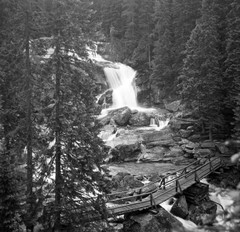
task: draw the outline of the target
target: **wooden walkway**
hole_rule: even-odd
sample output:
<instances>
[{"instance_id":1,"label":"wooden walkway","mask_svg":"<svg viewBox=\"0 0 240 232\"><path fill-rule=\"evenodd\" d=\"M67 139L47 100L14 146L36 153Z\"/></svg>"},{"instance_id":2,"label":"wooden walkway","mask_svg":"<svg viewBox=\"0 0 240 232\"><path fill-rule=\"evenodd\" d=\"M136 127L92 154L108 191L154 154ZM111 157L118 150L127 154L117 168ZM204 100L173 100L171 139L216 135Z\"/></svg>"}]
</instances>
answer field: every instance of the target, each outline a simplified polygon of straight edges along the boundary
<instances>
[{"instance_id":1,"label":"wooden walkway","mask_svg":"<svg viewBox=\"0 0 240 232\"><path fill-rule=\"evenodd\" d=\"M104 218L113 217L136 211L140 211L146 209L153 208L179 193L182 193L182 191L209 175L209 174L222 166L222 160L218 157L213 157L215 158L204 159L196 161L183 168L178 170L173 173L160 178L160 180L151 183L143 186L139 188L132 189L128 191L118 192L111 193L106 195L106 202L102 202L104 207L106 206L104 215L89 205L89 207L85 206L86 207L77 207L77 210L80 210L82 214L82 220L87 221L91 221L100 220ZM123 196L125 197L118 197Z\"/></svg>"},{"instance_id":2,"label":"wooden walkway","mask_svg":"<svg viewBox=\"0 0 240 232\"><path fill-rule=\"evenodd\" d=\"M210 158L203 163L203 160L199 160L194 162L182 169L176 171L175 177L173 177L173 174L168 175L161 178L160 181L149 184L144 186L140 188L132 189L133 196L127 196L119 198L118 196L123 195L127 195L127 192L117 192L107 195L107 205L111 205L107 209L109 216L120 215L132 212L155 207L155 206L160 204L172 197L177 193L181 193L185 189L204 178L217 169L222 166L222 160L218 157L213 157L215 158ZM147 188L152 189L152 191L144 192ZM122 204L116 204L120 202L125 202Z\"/></svg>"}]
</instances>

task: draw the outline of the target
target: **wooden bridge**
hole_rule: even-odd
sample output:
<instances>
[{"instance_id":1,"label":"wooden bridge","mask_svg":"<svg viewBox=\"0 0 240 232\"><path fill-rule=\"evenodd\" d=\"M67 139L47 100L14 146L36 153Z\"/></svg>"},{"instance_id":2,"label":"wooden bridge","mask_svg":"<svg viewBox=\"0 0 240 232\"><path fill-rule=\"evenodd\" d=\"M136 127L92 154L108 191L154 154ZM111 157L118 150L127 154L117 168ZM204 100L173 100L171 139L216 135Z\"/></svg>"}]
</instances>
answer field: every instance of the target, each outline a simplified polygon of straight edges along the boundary
<instances>
[{"instance_id":1,"label":"wooden bridge","mask_svg":"<svg viewBox=\"0 0 240 232\"><path fill-rule=\"evenodd\" d=\"M213 157L215 158L202 159L194 162L185 167L174 172L174 174L170 174L162 177L158 181L152 182L139 188L132 189L128 191L111 193L106 196L106 205L107 217L112 217L132 212L146 209L153 208L179 193L186 189L195 183L198 182L222 166L222 160L218 157ZM86 210L83 214L90 220L95 220L100 217L101 217L96 210Z\"/></svg>"}]
</instances>

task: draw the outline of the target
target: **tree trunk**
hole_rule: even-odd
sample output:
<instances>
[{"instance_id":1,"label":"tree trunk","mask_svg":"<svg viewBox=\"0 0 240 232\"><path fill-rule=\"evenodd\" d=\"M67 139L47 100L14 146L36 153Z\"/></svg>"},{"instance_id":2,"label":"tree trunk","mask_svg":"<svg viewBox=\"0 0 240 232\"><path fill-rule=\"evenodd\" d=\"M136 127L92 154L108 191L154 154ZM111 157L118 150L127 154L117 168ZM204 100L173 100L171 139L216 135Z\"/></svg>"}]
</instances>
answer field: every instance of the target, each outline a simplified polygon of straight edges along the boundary
<instances>
[{"instance_id":1,"label":"tree trunk","mask_svg":"<svg viewBox=\"0 0 240 232\"><path fill-rule=\"evenodd\" d=\"M29 42L30 38L29 25L29 14L30 13L26 12L25 33L25 40L26 45L25 46L25 57L26 55L25 64L26 86L26 105L27 113L26 117L27 133L27 193L26 191L27 198L27 202L30 206L29 211L30 214L33 214L33 192L32 190L33 186L33 182L32 178L33 176L32 155L32 113L31 104L32 92L31 81L30 60L30 53ZM34 226L30 223L27 227L27 232L33 232L33 230Z\"/></svg>"},{"instance_id":2,"label":"tree trunk","mask_svg":"<svg viewBox=\"0 0 240 232\"><path fill-rule=\"evenodd\" d=\"M60 207L61 201L61 145L60 140L61 142L60 135L61 131L60 114L60 81L61 77L60 72L59 45L57 43L56 50L56 55L57 59L56 68L56 81L55 85L56 97L55 119L56 125L55 131L56 143L56 166L55 187L55 205L56 209L55 222L55 229L59 229L60 225L60 215L61 211Z\"/></svg>"},{"instance_id":3,"label":"tree trunk","mask_svg":"<svg viewBox=\"0 0 240 232\"><path fill-rule=\"evenodd\" d=\"M212 128L211 124L209 127L209 140L212 141L213 141Z\"/></svg>"}]
</instances>

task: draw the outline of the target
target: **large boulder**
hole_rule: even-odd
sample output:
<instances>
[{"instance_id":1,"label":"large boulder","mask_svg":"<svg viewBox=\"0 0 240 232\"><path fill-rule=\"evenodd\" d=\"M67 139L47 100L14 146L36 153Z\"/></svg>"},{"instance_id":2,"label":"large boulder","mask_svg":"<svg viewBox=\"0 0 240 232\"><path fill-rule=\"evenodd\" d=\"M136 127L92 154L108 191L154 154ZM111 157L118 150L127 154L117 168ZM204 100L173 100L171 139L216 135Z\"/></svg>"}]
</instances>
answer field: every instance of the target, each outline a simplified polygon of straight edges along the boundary
<instances>
[{"instance_id":1,"label":"large boulder","mask_svg":"<svg viewBox=\"0 0 240 232\"><path fill-rule=\"evenodd\" d=\"M105 125L109 124L110 121L112 117L111 115L106 115L104 116L99 118L98 121L99 119L99 124L102 126L107 126Z\"/></svg>"},{"instance_id":2,"label":"large boulder","mask_svg":"<svg viewBox=\"0 0 240 232\"><path fill-rule=\"evenodd\" d=\"M176 158L174 157L179 157L183 156L184 153L182 148L179 146L175 145L174 147L170 147L170 150L164 154L164 157L172 157Z\"/></svg>"},{"instance_id":3,"label":"large boulder","mask_svg":"<svg viewBox=\"0 0 240 232\"><path fill-rule=\"evenodd\" d=\"M115 150L118 150L118 155L116 152L117 157L114 157L118 159L119 160L114 159L114 161L119 161L117 162L126 161L134 161L136 160L139 153L139 149L137 144L135 143L133 144L124 144L122 145L120 144L115 147Z\"/></svg>"},{"instance_id":4,"label":"large boulder","mask_svg":"<svg viewBox=\"0 0 240 232\"><path fill-rule=\"evenodd\" d=\"M147 212L143 212L136 214L130 215L124 222L122 232L171 232L175 229L177 229L177 231L183 230L183 226L175 217L170 214L164 209L160 207L159 209L158 207L158 213L156 214L155 215Z\"/></svg>"},{"instance_id":5,"label":"large boulder","mask_svg":"<svg viewBox=\"0 0 240 232\"><path fill-rule=\"evenodd\" d=\"M182 101L178 100L170 103L165 103L165 108L169 111L171 112L175 112L179 110L181 103L181 102Z\"/></svg>"},{"instance_id":6,"label":"large boulder","mask_svg":"<svg viewBox=\"0 0 240 232\"><path fill-rule=\"evenodd\" d=\"M196 122L197 124L197 120L190 118L186 119L178 118L175 118L175 117L171 119L169 123L170 124L172 129L174 130L185 129L190 128L188 129L192 131L195 127Z\"/></svg>"},{"instance_id":7,"label":"large boulder","mask_svg":"<svg viewBox=\"0 0 240 232\"><path fill-rule=\"evenodd\" d=\"M173 139L173 132L169 127L165 127L165 128L159 131L147 132L143 134L142 135L142 136L145 142L146 142L148 147L155 146L172 146L176 143L175 142Z\"/></svg>"},{"instance_id":8,"label":"large boulder","mask_svg":"<svg viewBox=\"0 0 240 232\"><path fill-rule=\"evenodd\" d=\"M189 212L188 211L188 205L186 199L184 195L183 195L179 197L175 202L170 212L176 216L180 217L184 219L187 217Z\"/></svg>"},{"instance_id":9,"label":"large boulder","mask_svg":"<svg viewBox=\"0 0 240 232\"><path fill-rule=\"evenodd\" d=\"M129 124L133 126L149 126L150 124L150 118L148 114L144 112L138 112L134 114L133 114L130 120L129 119Z\"/></svg>"},{"instance_id":10,"label":"large boulder","mask_svg":"<svg viewBox=\"0 0 240 232\"><path fill-rule=\"evenodd\" d=\"M189 208L189 214L188 218L196 224L199 225L205 225L203 224L209 225L213 223L216 215L217 207L216 203L212 201L205 201L207 202L203 202L199 205L197 205L191 204Z\"/></svg>"},{"instance_id":11,"label":"large boulder","mask_svg":"<svg viewBox=\"0 0 240 232\"><path fill-rule=\"evenodd\" d=\"M144 184L129 173L125 172L118 172L112 179L112 184L114 189L118 191L123 190L125 190L133 188L137 188L143 186Z\"/></svg>"},{"instance_id":12,"label":"large boulder","mask_svg":"<svg viewBox=\"0 0 240 232\"><path fill-rule=\"evenodd\" d=\"M128 125L129 121L129 120L131 117L131 113L132 113L130 108L126 107L122 107L124 108L119 109L113 117L113 119L116 123L116 124L120 126L124 126Z\"/></svg>"}]
</instances>

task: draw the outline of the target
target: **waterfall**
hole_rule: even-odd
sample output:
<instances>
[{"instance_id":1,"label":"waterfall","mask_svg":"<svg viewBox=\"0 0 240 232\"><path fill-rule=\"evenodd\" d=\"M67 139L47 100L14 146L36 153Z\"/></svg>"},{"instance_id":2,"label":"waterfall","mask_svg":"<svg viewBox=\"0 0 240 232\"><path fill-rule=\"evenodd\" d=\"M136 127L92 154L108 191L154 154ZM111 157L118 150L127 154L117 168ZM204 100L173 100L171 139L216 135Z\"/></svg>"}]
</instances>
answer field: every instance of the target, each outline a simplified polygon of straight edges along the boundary
<instances>
[{"instance_id":1,"label":"waterfall","mask_svg":"<svg viewBox=\"0 0 240 232\"><path fill-rule=\"evenodd\" d=\"M137 108L137 106L136 93L133 85L133 81L136 75L136 71L134 70L130 67L123 64L117 64L119 68L104 68L104 72L108 82L110 86L113 90L113 103L112 107L117 108L124 107L122 106L127 106L131 108Z\"/></svg>"},{"instance_id":2,"label":"waterfall","mask_svg":"<svg viewBox=\"0 0 240 232\"><path fill-rule=\"evenodd\" d=\"M159 131L168 125L169 121L169 119L163 120L162 120L155 118L151 118L150 121L150 127L155 127L155 130Z\"/></svg>"},{"instance_id":3,"label":"waterfall","mask_svg":"<svg viewBox=\"0 0 240 232\"><path fill-rule=\"evenodd\" d=\"M158 125L157 126L155 118L150 118L150 126L153 127L157 127Z\"/></svg>"},{"instance_id":4,"label":"waterfall","mask_svg":"<svg viewBox=\"0 0 240 232\"><path fill-rule=\"evenodd\" d=\"M166 121L158 120L159 125L159 129L162 129L168 125L169 121L169 119L164 120Z\"/></svg>"}]
</instances>

